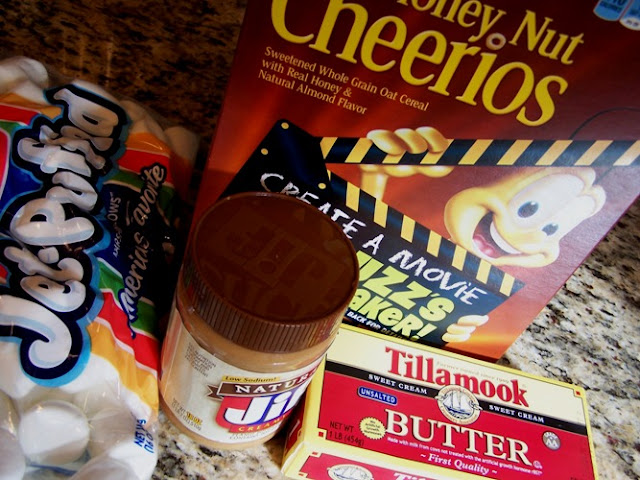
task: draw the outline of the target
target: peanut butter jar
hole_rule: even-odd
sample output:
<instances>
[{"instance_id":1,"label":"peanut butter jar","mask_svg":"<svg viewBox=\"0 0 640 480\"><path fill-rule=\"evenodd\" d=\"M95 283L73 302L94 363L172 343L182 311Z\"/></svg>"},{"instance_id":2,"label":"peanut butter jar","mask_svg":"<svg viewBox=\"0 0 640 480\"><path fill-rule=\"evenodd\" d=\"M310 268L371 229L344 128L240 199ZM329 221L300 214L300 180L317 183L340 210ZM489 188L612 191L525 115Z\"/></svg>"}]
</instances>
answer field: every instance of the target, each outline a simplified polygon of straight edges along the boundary
<instances>
[{"instance_id":1,"label":"peanut butter jar","mask_svg":"<svg viewBox=\"0 0 640 480\"><path fill-rule=\"evenodd\" d=\"M204 213L193 230L180 274L167 334L162 347L160 389L162 409L178 428L203 445L219 449L240 449L262 443L274 436L302 395L335 335L358 283L358 264L353 246L337 224L324 214L305 202L284 195L267 193L243 193L224 198Z\"/></svg>"}]
</instances>

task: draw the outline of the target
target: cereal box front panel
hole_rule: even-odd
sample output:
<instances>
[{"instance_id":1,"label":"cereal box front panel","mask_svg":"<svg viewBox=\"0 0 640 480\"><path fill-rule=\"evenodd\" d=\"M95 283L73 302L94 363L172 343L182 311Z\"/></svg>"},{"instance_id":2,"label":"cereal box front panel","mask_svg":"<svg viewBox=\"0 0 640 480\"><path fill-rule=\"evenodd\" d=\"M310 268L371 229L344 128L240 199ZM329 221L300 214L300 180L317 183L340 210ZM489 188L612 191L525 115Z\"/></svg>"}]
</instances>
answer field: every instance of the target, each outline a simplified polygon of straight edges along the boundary
<instances>
[{"instance_id":1,"label":"cereal box front panel","mask_svg":"<svg viewBox=\"0 0 640 480\"><path fill-rule=\"evenodd\" d=\"M415 0L323 0L311 3L298 0L250 1L228 91L202 184L195 217L222 194L251 189L277 191L297 196L327 211L348 230L363 253L385 267L398 270L407 280L377 279L361 288L362 296L345 321L367 328L486 358L498 358L544 306L639 194L640 88L637 81L640 59L637 2L590 1L542 2ZM416 312L411 301L394 301L390 296L409 287L417 296L448 299ZM286 163L282 170L259 170L259 158ZM254 178L237 175L252 158ZM273 134L284 124L293 126L273 145ZM504 298L491 298L495 282Z\"/></svg>"}]
</instances>

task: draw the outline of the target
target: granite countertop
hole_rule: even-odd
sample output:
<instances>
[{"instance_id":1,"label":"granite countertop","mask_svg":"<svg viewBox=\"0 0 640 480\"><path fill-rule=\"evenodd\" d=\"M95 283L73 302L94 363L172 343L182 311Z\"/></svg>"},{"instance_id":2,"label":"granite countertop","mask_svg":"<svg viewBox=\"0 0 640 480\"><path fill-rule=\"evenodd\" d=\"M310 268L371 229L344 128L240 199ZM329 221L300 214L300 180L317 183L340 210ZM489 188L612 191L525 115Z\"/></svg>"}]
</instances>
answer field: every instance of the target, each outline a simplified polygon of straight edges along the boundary
<instances>
[{"instance_id":1,"label":"granite countertop","mask_svg":"<svg viewBox=\"0 0 640 480\"><path fill-rule=\"evenodd\" d=\"M108 0L69 2L25 1L0 3L0 28L4 33L0 56L25 55L39 60L66 76L85 79L143 103L172 122L188 126L200 134L205 149L215 127L245 6L242 0L195 2L168 2ZM640 478L640 295L637 290L640 283L640 202L636 202L629 211L499 362L524 371L584 386L587 391L598 468L602 479ZM179 432L160 414L160 459L153 478L163 479L250 479L283 478L279 471L283 440L281 434L263 446L241 451L220 452L201 447Z\"/></svg>"}]
</instances>

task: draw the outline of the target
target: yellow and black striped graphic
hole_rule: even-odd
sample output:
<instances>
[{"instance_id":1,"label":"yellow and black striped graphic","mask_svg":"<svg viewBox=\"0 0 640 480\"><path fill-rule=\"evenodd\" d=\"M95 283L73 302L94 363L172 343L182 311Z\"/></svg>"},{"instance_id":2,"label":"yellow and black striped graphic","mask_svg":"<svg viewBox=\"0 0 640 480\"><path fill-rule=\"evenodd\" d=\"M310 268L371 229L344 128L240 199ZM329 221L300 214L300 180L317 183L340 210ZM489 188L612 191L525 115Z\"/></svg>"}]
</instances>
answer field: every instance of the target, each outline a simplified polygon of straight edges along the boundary
<instances>
[{"instance_id":1,"label":"yellow and black striped graphic","mask_svg":"<svg viewBox=\"0 0 640 480\"><path fill-rule=\"evenodd\" d=\"M544 167L563 167L574 166L609 167L640 166L640 141L612 140L542 140L460 139L450 140L447 148L440 152L428 152L415 154L389 155L374 145L372 141L366 138L323 137L320 143L326 163L367 164L390 165L491 166Z\"/></svg>"},{"instance_id":2,"label":"yellow and black striped graphic","mask_svg":"<svg viewBox=\"0 0 640 480\"><path fill-rule=\"evenodd\" d=\"M329 172L331 189L335 198L340 200L349 208L358 214L358 219L376 224L390 234L395 234L411 244L415 249L438 259L441 265L448 265L496 293L508 298L522 287L523 283L493 265L487 261L472 254L463 248L438 234L365 192L353 184Z\"/></svg>"},{"instance_id":3,"label":"yellow and black striped graphic","mask_svg":"<svg viewBox=\"0 0 640 480\"><path fill-rule=\"evenodd\" d=\"M229 184L222 196L249 191L274 191L300 197L333 218L344 227L356 250L360 264L360 280L357 294L345 312L345 321L362 327L440 347L452 342L466 341L477 327L488 321L490 313L525 287L525 283L478 256L428 228L344 178L327 170L325 156L319 147L321 139L282 119L267 134Z\"/></svg>"}]
</instances>

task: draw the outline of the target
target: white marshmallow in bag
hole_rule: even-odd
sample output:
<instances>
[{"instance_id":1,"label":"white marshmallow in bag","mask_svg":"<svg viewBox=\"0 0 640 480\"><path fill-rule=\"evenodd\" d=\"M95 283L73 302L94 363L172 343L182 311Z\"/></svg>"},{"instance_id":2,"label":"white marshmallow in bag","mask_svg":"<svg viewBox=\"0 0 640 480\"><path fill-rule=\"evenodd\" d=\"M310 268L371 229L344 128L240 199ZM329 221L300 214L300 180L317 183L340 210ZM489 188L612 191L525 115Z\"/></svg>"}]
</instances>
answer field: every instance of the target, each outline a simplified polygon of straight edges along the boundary
<instances>
[{"instance_id":1,"label":"white marshmallow in bag","mask_svg":"<svg viewBox=\"0 0 640 480\"><path fill-rule=\"evenodd\" d=\"M49 103L46 98L44 94L45 90L41 87L28 80L27 80L15 85L11 90L11 92L24 98L34 103L41 105L46 105Z\"/></svg>"},{"instance_id":2,"label":"white marshmallow in bag","mask_svg":"<svg viewBox=\"0 0 640 480\"><path fill-rule=\"evenodd\" d=\"M148 430L145 422L137 419L126 408L107 408L99 412L90 419L90 428L91 432L88 447L89 452L92 458L106 456L128 465L140 480L148 480L154 471L157 461L157 443L153 432Z\"/></svg>"},{"instance_id":3,"label":"white marshmallow in bag","mask_svg":"<svg viewBox=\"0 0 640 480\"><path fill-rule=\"evenodd\" d=\"M90 354L86 365L81 373L75 379L60 387L60 389L70 394L76 394L96 387L105 386L116 388L120 380L118 372L110 362L102 357L93 353Z\"/></svg>"},{"instance_id":4,"label":"white marshmallow in bag","mask_svg":"<svg viewBox=\"0 0 640 480\"><path fill-rule=\"evenodd\" d=\"M82 373L76 379L58 388L62 391L72 395L72 402L84 411L87 416L91 417L97 412L109 407L123 407L128 409L136 416L140 418L149 418L152 414L151 407L141 400L139 396L124 386L116 369L109 361L102 357L92 353Z\"/></svg>"},{"instance_id":5,"label":"white marshmallow in bag","mask_svg":"<svg viewBox=\"0 0 640 480\"><path fill-rule=\"evenodd\" d=\"M44 105L48 103L44 95L44 89L48 86L49 76L47 71L43 64L35 60L25 57L14 57L0 61L0 94L13 93L33 102Z\"/></svg>"},{"instance_id":6,"label":"white marshmallow in bag","mask_svg":"<svg viewBox=\"0 0 640 480\"><path fill-rule=\"evenodd\" d=\"M29 410L39 403L49 400L58 400L72 403L73 396L60 390L59 388L52 388L36 385L28 394L21 398L14 400L14 404L17 411L20 416L25 412Z\"/></svg>"},{"instance_id":7,"label":"white marshmallow in bag","mask_svg":"<svg viewBox=\"0 0 640 480\"><path fill-rule=\"evenodd\" d=\"M101 456L93 459L88 462L73 475L69 480L138 480L138 476L125 464L109 457L105 456Z\"/></svg>"},{"instance_id":8,"label":"white marshmallow in bag","mask_svg":"<svg viewBox=\"0 0 640 480\"><path fill-rule=\"evenodd\" d=\"M173 126L166 129L164 132L169 141L169 144L173 151L178 155L189 162L192 167L195 163L195 161L199 147L199 137L193 132L181 126Z\"/></svg>"},{"instance_id":9,"label":"white marshmallow in bag","mask_svg":"<svg viewBox=\"0 0 640 480\"><path fill-rule=\"evenodd\" d=\"M86 413L88 418L92 416L99 411L105 408L122 406L123 402L119 395L118 388L107 385L96 385L80 392L73 396L73 403Z\"/></svg>"},{"instance_id":10,"label":"white marshmallow in bag","mask_svg":"<svg viewBox=\"0 0 640 480\"><path fill-rule=\"evenodd\" d=\"M0 83L6 84L12 81L16 83L26 78L43 88L48 87L49 75L45 66L37 60L22 56L7 58L0 62Z\"/></svg>"},{"instance_id":11,"label":"white marshmallow in bag","mask_svg":"<svg viewBox=\"0 0 640 480\"><path fill-rule=\"evenodd\" d=\"M162 128L154 118L149 113L145 108L130 100L123 100L121 104L125 109L131 121L131 124L129 128L129 133L150 133L158 139L168 145L169 145L169 139Z\"/></svg>"},{"instance_id":12,"label":"white marshmallow in bag","mask_svg":"<svg viewBox=\"0 0 640 480\"><path fill-rule=\"evenodd\" d=\"M0 480L19 480L23 477L26 467L26 460L23 454L16 435L18 424L18 417L11 399L4 393L0 390Z\"/></svg>"},{"instance_id":13,"label":"white marshmallow in bag","mask_svg":"<svg viewBox=\"0 0 640 480\"><path fill-rule=\"evenodd\" d=\"M73 404L58 400L46 400L36 404L21 415L18 431L18 439L23 452L28 459L35 464L59 466L76 461L85 453L89 438L89 424L83 412Z\"/></svg>"},{"instance_id":14,"label":"white marshmallow in bag","mask_svg":"<svg viewBox=\"0 0 640 480\"><path fill-rule=\"evenodd\" d=\"M21 480L25 474L26 468L26 461L16 436L7 430L0 428L0 480Z\"/></svg>"},{"instance_id":15,"label":"white marshmallow in bag","mask_svg":"<svg viewBox=\"0 0 640 480\"><path fill-rule=\"evenodd\" d=\"M2 367L0 377L0 390L12 398L14 401L24 399L29 393L35 389L37 385L29 378L25 374L19 361L19 344L12 342L0 341L0 364Z\"/></svg>"},{"instance_id":16,"label":"white marshmallow in bag","mask_svg":"<svg viewBox=\"0 0 640 480\"><path fill-rule=\"evenodd\" d=\"M0 430L5 430L15 435L17 429L18 421L18 417L12 401L10 397L5 394L4 392L0 391Z\"/></svg>"},{"instance_id":17,"label":"white marshmallow in bag","mask_svg":"<svg viewBox=\"0 0 640 480\"><path fill-rule=\"evenodd\" d=\"M105 89L93 83L84 80L76 79L71 83L87 91L89 91L108 100L113 103L119 104L118 100Z\"/></svg>"}]
</instances>

